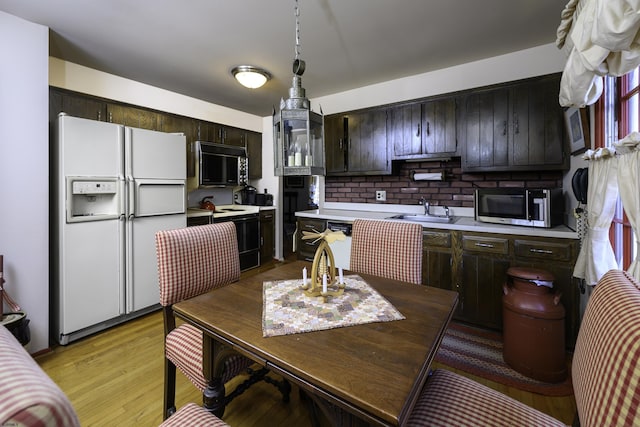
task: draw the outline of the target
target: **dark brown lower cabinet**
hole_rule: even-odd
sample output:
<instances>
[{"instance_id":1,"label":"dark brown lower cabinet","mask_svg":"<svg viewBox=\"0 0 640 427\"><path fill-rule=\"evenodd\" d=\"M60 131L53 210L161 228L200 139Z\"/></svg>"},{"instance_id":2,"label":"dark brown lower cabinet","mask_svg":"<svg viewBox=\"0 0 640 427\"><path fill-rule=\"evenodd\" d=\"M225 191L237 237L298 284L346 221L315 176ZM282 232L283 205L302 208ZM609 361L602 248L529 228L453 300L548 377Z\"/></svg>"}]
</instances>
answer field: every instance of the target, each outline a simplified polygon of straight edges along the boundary
<instances>
[{"instance_id":1,"label":"dark brown lower cabinet","mask_svg":"<svg viewBox=\"0 0 640 427\"><path fill-rule=\"evenodd\" d=\"M264 210L260 212L260 264L262 265L273 260L274 252L274 237L275 233L274 228L275 224L274 215L275 210Z\"/></svg>"},{"instance_id":2,"label":"dark brown lower cabinet","mask_svg":"<svg viewBox=\"0 0 640 427\"><path fill-rule=\"evenodd\" d=\"M302 231L317 232L322 232L326 229L327 221L323 220L304 218L298 218L297 223L296 245L297 259L302 260L313 261L316 250L320 243L318 240L314 244L314 240L302 240Z\"/></svg>"},{"instance_id":3,"label":"dark brown lower cabinet","mask_svg":"<svg viewBox=\"0 0 640 427\"><path fill-rule=\"evenodd\" d=\"M501 309L502 289L510 263L509 237L466 233L457 236L459 252L456 289L460 295L460 301L456 315L460 320L481 325L488 328L497 329L502 329L502 314Z\"/></svg>"},{"instance_id":4,"label":"dark brown lower cabinet","mask_svg":"<svg viewBox=\"0 0 640 427\"><path fill-rule=\"evenodd\" d=\"M552 291L561 295L560 301L565 309L565 332L567 348L574 348L579 326L579 289L572 276L573 271L579 248L578 240L557 238L451 231L452 247L451 255L452 273L451 289L459 292L459 304L454 317L458 320L475 325L496 330L502 330L502 303L503 287L507 279L507 271L511 266L526 267L546 270L554 275L554 287ZM423 277L432 275L423 271Z\"/></svg>"}]
</instances>

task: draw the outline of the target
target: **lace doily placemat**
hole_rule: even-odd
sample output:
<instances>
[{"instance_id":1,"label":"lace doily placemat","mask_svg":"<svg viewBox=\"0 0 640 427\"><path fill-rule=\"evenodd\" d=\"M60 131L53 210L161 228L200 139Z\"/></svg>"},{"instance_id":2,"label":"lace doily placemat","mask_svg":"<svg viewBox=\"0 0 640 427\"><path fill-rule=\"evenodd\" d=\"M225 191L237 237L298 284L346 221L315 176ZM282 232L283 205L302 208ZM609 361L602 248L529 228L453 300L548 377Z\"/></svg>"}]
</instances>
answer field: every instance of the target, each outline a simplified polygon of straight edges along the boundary
<instances>
[{"instance_id":1,"label":"lace doily placemat","mask_svg":"<svg viewBox=\"0 0 640 427\"><path fill-rule=\"evenodd\" d=\"M397 309L358 275L344 276L346 285L344 293L337 297L329 297L326 303L320 298L307 296L300 288L302 280L263 281L263 336L268 337L329 329L350 326L367 323L400 320L405 318Z\"/></svg>"}]
</instances>

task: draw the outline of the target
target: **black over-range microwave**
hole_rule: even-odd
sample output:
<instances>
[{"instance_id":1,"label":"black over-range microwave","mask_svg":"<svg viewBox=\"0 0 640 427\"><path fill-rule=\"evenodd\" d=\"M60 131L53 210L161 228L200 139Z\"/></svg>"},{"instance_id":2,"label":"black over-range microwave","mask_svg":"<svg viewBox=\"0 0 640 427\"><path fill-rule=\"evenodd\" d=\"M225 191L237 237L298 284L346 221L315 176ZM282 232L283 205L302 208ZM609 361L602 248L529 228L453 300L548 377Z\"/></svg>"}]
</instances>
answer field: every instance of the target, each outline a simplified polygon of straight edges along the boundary
<instances>
[{"instance_id":1,"label":"black over-range microwave","mask_svg":"<svg viewBox=\"0 0 640 427\"><path fill-rule=\"evenodd\" d=\"M475 220L493 223L547 228L562 224L564 211L564 203L561 189L532 189L510 188L488 188L484 189L476 189L474 202Z\"/></svg>"},{"instance_id":2,"label":"black over-range microwave","mask_svg":"<svg viewBox=\"0 0 640 427\"><path fill-rule=\"evenodd\" d=\"M237 186L247 185L248 161L245 148L236 146L200 141L196 141L191 143L189 152L192 157L191 162L196 168L195 173L198 179L198 187L204 187Z\"/></svg>"}]
</instances>

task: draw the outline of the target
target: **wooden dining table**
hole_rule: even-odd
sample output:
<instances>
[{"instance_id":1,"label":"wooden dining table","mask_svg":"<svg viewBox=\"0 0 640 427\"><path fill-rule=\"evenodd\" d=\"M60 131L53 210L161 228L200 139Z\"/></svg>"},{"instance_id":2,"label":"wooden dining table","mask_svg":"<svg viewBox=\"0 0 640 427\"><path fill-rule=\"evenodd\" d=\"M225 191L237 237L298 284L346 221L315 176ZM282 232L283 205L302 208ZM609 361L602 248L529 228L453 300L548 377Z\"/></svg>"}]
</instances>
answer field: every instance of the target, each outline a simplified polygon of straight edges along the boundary
<instances>
[{"instance_id":1,"label":"wooden dining table","mask_svg":"<svg viewBox=\"0 0 640 427\"><path fill-rule=\"evenodd\" d=\"M301 261L284 264L174 305L176 316L204 331L203 350L203 368L210 385L204 393L204 406L216 413L220 413L224 387L220 379L212 376L215 351L222 345L230 346L239 352L298 386L329 418L332 425L382 425L401 426L405 424L428 377L430 366L457 305L458 293L428 286L412 284L364 274L358 275L393 305L405 318L397 321L369 323L318 331L268 337L263 337L262 321L263 301L263 282L301 278L304 266L310 271L311 263Z\"/></svg>"}]
</instances>

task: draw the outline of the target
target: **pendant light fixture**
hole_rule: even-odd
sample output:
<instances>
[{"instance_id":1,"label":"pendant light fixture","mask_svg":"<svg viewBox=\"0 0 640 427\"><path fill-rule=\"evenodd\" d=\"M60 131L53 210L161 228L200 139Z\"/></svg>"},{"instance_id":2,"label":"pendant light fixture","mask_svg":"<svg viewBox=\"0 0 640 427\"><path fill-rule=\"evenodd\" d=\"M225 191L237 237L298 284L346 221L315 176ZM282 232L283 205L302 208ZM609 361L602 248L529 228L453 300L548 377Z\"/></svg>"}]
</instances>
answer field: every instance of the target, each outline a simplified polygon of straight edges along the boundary
<instances>
[{"instance_id":1,"label":"pendant light fixture","mask_svg":"<svg viewBox=\"0 0 640 427\"><path fill-rule=\"evenodd\" d=\"M306 97L306 91L302 86L301 77L305 70L305 62L300 57L300 27L299 20L300 12L298 0L295 0L295 23L296 27L295 54L293 65L293 71L292 86L289 90L289 99L281 99L279 112L273 114L274 140L274 172L276 176L325 175L325 167L323 121L322 115L311 111L309 101Z\"/></svg>"},{"instance_id":2,"label":"pendant light fixture","mask_svg":"<svg viewBox=\"0 0 640 427\"><path fill-rule=\"evenodd\" d=\"M270 73L260 68L248 65L241 65L233 68L231 71L232 74L240 84L248 88L255 89L264 85L271 77Z\"/></svg>"}]
</instances>

